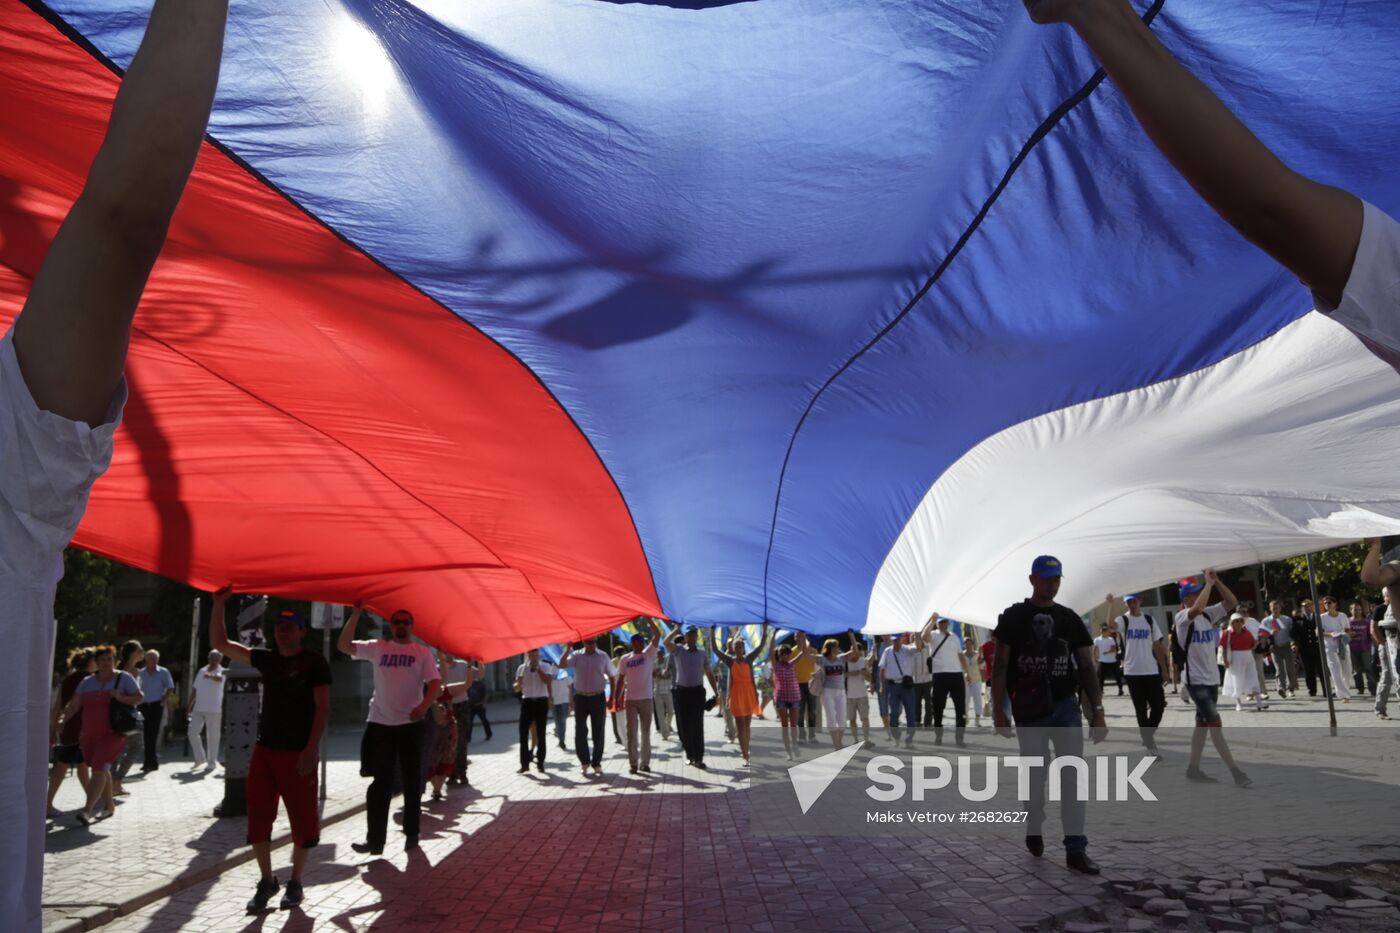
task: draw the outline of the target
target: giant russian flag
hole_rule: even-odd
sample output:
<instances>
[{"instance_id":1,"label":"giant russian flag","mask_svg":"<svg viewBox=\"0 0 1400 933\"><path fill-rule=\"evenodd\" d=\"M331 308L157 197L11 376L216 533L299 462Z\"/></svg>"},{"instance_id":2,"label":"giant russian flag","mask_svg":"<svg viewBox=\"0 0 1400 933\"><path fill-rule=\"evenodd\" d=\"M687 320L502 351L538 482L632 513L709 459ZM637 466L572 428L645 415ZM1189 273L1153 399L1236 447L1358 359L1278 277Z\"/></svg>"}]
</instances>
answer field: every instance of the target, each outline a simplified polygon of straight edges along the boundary
<instances>
[{"instance_id":1,"label":"giant russian flag","mask_svg":"<svg viewBox=\"0 0 1400 933\"><path fill-rule=\"evenodd\" d=\"M126 424L75 544L198 585L415 610L421 634L457 654L489 657L609 629L639 614L692 623L879 632L919 626L932 609L981 625L1023 594L1031 557L1055 552L1067 566L1063 601L1085 607L1113 589L1399 530L1400 378L1341 327L1313 312L1309 294L1217 220L1151 148L1116 92L1066 30L1034 27L1014 0L476 0L234 0L222 78L207 143L136 321ZM1162 0L1139 9L1166 43L1298 170L1400 212L1400 6L1390 0ZM149 9L145 0L0 0L0 316L12 318L85 174Z\"/></svg>"}]
</instances>

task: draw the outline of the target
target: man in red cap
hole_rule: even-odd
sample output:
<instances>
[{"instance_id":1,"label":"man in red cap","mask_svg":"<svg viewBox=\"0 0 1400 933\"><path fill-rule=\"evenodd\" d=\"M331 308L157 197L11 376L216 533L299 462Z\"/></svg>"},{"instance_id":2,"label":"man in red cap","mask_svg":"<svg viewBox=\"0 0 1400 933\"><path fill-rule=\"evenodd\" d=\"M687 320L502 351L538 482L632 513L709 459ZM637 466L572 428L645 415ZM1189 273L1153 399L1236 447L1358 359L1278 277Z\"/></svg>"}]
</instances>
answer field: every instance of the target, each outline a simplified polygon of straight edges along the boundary
<instances>
[{"instance_id":1,"label":"man in red cap","mask_svg":"<svg viewBox=\"0 0 1400 933\"><path fill-rule=\"evenodd\" d=\"M262 912L280 888L271 866L271 834L280 799L286 809L294 844L291 876L280 904L285 909L299 905L303 899L302 876L309 852L319 841L317 752L329 718L330 666L323 656L302 646L305 618L293 610L281 610L274 619L274 649L251 648L228 638L225 628L225 607L232 588L225 587L214 594L210 623L210 642L215 648L233 661L253 666L262 675L262 700L259 713L258 734L245 785L248 815L248 839L262 874L247 911Z\"/></svg>"}]
</instances>

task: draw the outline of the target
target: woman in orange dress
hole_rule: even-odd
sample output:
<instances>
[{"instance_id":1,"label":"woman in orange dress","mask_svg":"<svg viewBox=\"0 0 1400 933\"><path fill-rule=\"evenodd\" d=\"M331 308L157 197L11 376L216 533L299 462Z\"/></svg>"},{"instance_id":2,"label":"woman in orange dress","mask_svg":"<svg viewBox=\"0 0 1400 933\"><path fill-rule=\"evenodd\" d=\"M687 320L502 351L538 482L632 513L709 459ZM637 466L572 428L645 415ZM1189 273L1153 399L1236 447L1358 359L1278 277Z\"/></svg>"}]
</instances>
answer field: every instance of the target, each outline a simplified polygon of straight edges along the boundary
<instances>
[{"instance_id":1,"label":"woman in orange dress","mask_svg":"<svg viewBox=\"0 0 1400 933\"><path fill-rule=\"evenodd\" d=\"M743 637L734 637L729 644L729 652L716 641L716 654L729 669L729 708L735 722L736 732L741 752L745 765L749 764L751 718L759 712L759 702L754 680L753 663L763 652L767 638L766 624L760 634L758 647L745 654Z\"/></svg>"}]
</instances>

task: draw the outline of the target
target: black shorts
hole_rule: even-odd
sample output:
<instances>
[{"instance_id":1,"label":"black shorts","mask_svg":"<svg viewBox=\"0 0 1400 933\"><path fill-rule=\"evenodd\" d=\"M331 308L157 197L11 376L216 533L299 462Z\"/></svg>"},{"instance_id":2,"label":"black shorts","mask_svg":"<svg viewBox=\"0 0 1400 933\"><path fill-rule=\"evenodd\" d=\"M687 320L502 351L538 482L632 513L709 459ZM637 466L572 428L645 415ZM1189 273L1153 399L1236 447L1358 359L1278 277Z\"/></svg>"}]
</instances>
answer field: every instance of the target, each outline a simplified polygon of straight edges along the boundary
<instances>
[{"instance_id":1,"label":"black shorts","mask_svg":"<svg viewBox=\"0 0 1400 933\"><path fill-rule=\"evenodd\" d=\"M70 765L81 765L84 761L80 746L76 745L57 745L52 748L52 763L62 763Z\"/></svg>"}]
</instances>

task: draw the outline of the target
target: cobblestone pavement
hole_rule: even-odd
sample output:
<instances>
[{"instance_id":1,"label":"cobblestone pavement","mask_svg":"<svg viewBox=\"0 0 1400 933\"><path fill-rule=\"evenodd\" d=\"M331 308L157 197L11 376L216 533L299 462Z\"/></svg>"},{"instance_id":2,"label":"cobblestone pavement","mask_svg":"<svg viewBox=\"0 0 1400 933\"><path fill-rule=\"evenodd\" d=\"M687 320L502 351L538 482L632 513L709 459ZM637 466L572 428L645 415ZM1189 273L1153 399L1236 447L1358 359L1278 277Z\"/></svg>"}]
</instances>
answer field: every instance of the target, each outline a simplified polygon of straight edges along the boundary
<instances>
[{"instance_id":1,"label":"cobblestone pavement","mask_svg":"<svg viewBox=\"0 0 1400 933\"><path fill-rule=\"evenodd\" d=\"M179 930L350 930L438 931L476 929L533 931L678 929L779 931L813 926L837 931L874 929L1009 930L1079 923L1086 929L1154 929L1174 921L1205 929L1238 929L1200 904L1252 869L1280 878L1285 868L1400 861L1400 847L1287 839L1282 822L1275 846L1236 851L1218 839L1194 849L1173 841L1095 839L1093 853L1106 870L1100 879L1072 874L1058 858L1032 859L1017 840L966 837L767 837L750 834L747 774L714 716L707 717L708 771L687 766L674 739L656 741L652 776L628 777L624 752L609 740L604 778L583 777L574 758L550 742L547 774L519 774L514 723L502 723L490 745L474 744L471 788L452 788L447 800L425 804L422 849L405 854L394 832L382 859L358 856L349 844L364 837L363 815L356 814L327 828L308 868L304 907L248 918L244 906L258 879L251 861L118 917L101 929L115 933ZM213 821L203 815L218 796L213 780L177 781L178 766L133 785L133 796L116 819L99 824L87 845L54 846L72 831L53 832L45 903L101 883L101 899L114 902L112 861L85 876L85 857L119 852L132 874L169 876L241 846L241 820ZM1325 704L1305 699L1280 701L1264 714L1225 712L1226 726L1325 726ZM1188 919L1142 912L1144 882L1155 878L1175 882ZM1374 728L1377 741L1396 743L1396 724L1374 720L1367 701L1337 706L1343 729ZM332 797L342 807L361 803L365 784L343 760L332 767ZM1328 911L1343 906L1297 899L1289 905L1309 910L1312 929L1331 928ZM1129 701L1109 696L1110 726L1134 729ZM1191 710L1174 699L1165 725L1188 725ZM273 854L284 881L289 848ZM1252 929L1271 928L1255 916Z\"/></svg>"}]
</instances>

